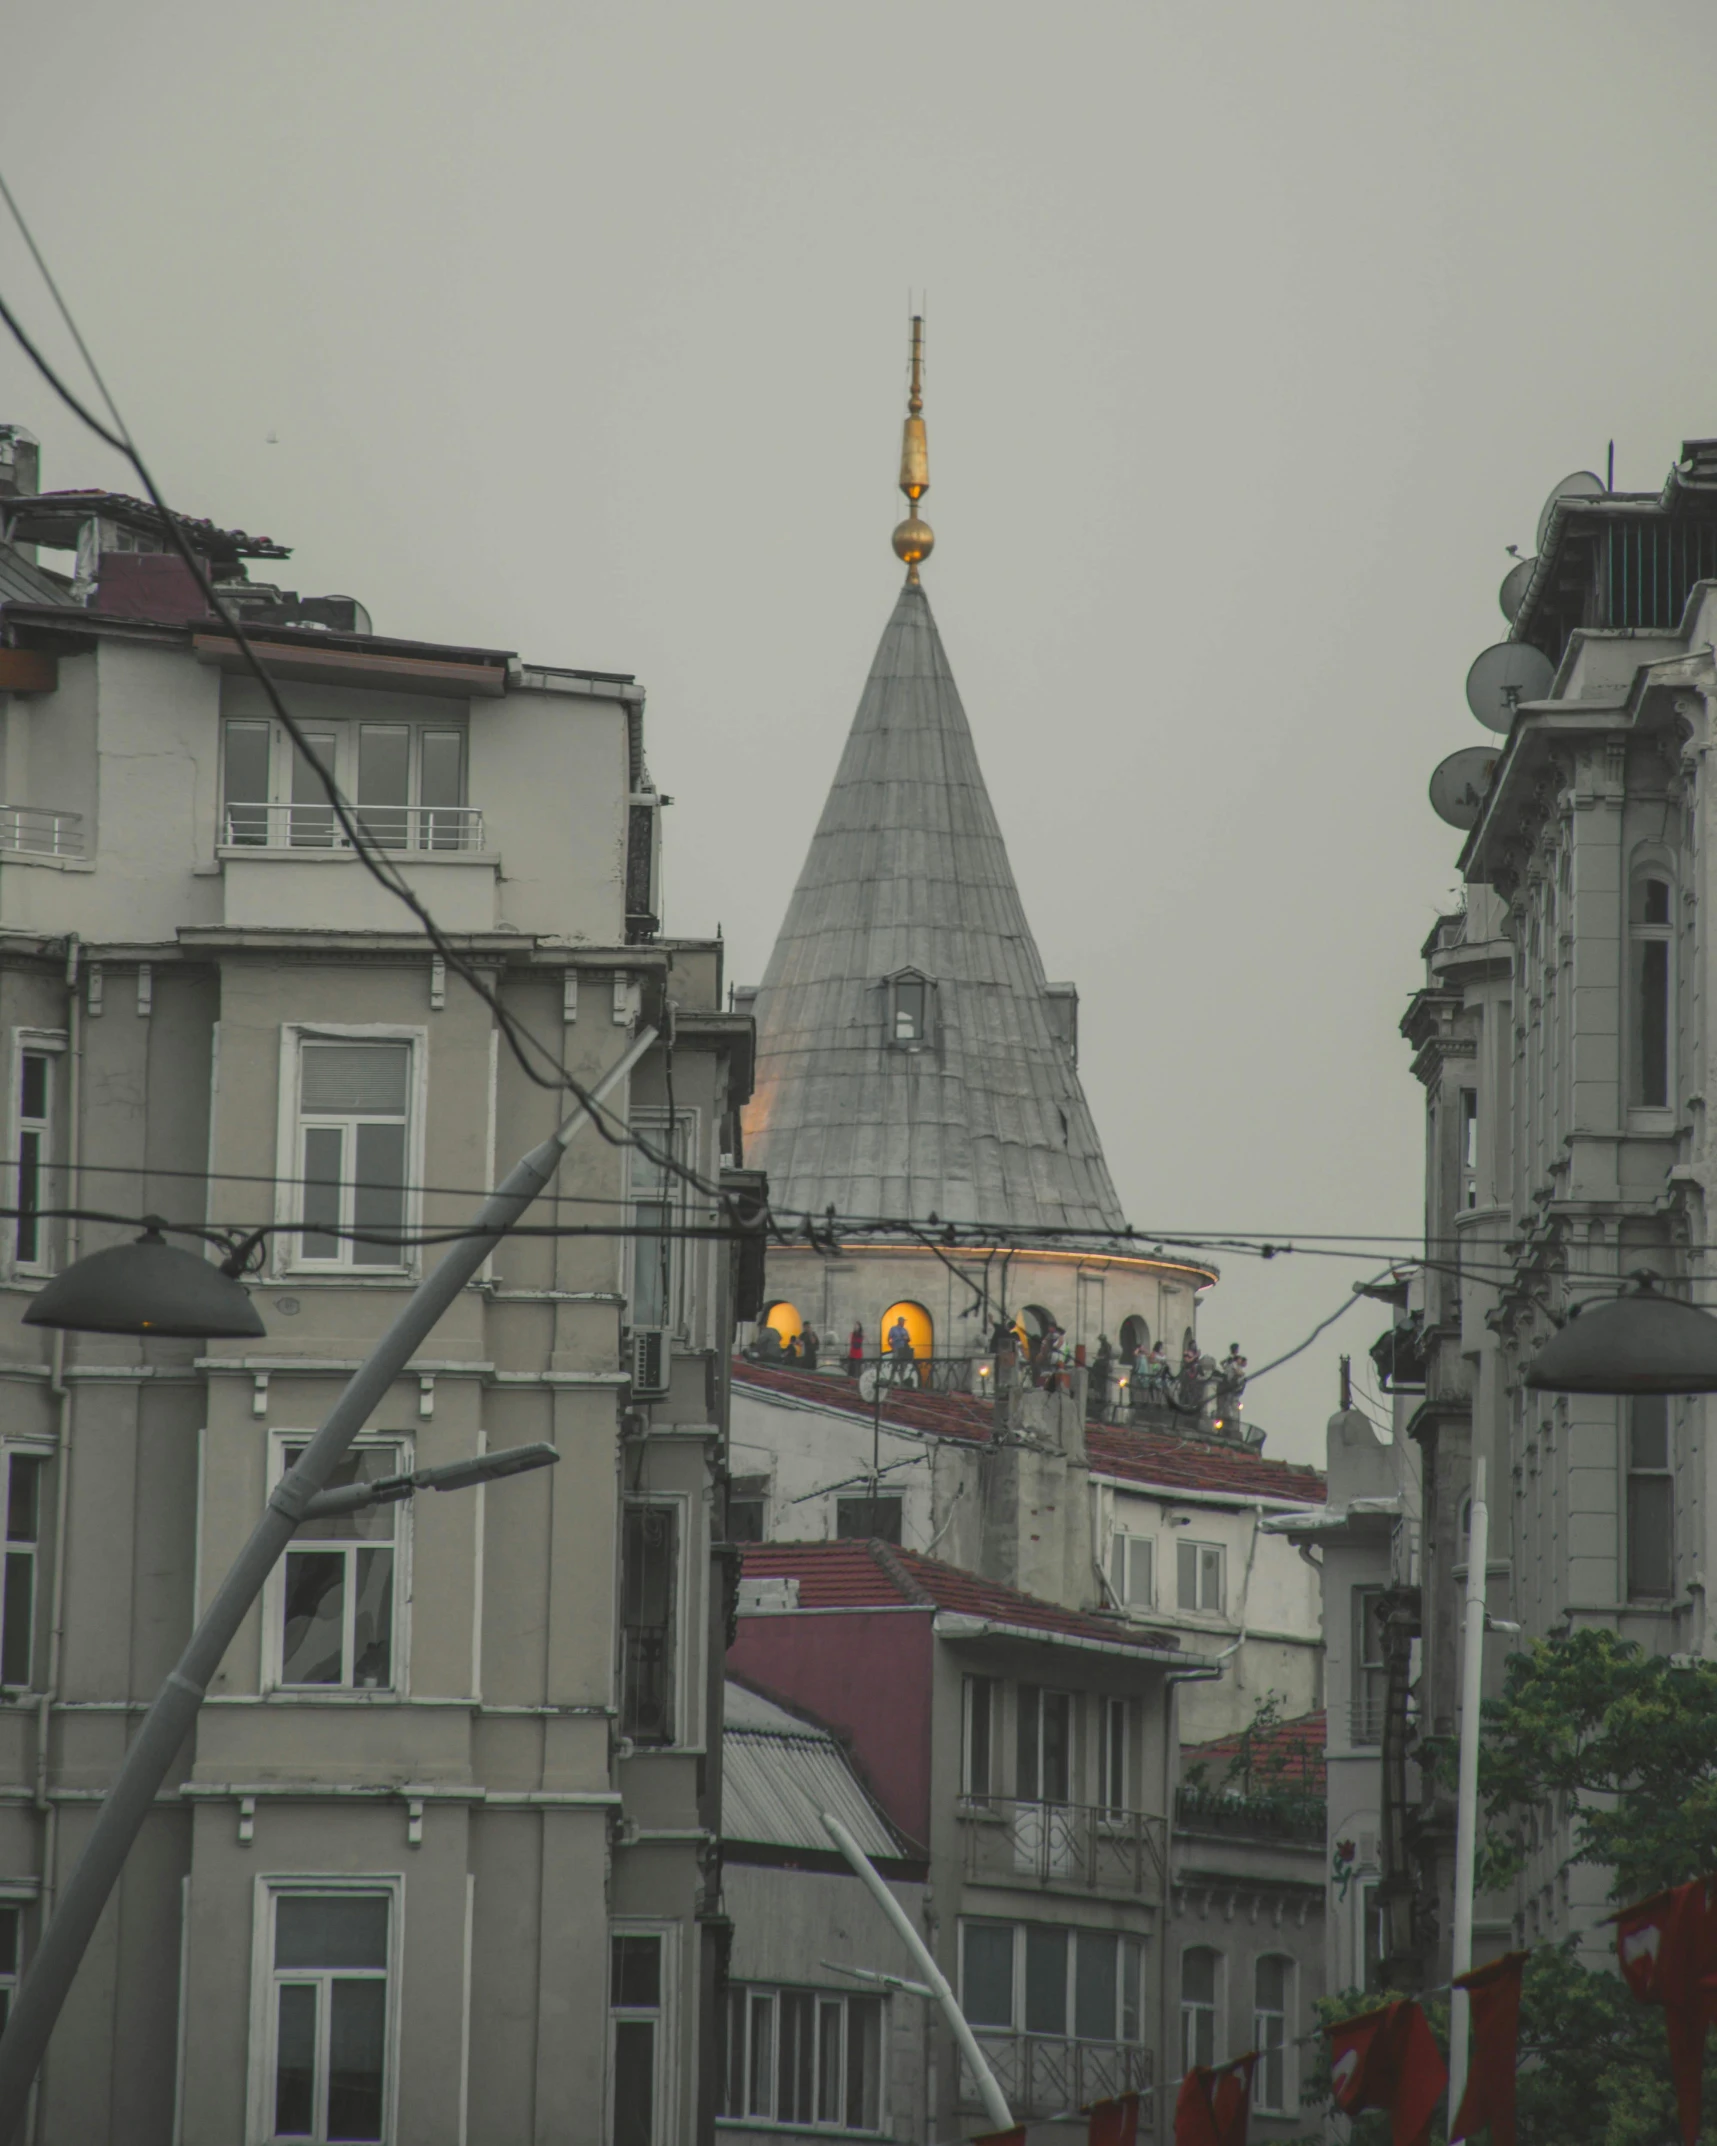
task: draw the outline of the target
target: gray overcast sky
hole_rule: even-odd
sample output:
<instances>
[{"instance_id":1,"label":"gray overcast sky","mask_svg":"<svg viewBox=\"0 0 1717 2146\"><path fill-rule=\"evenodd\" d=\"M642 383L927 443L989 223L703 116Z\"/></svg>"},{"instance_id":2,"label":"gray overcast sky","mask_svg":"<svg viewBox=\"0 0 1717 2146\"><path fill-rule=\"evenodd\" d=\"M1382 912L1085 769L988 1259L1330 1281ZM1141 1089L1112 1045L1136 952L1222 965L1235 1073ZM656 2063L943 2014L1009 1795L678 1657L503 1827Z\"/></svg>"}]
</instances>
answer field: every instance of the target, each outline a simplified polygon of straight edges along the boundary
<instances>
[{"instance_id":1,"label":"gray overcast sky","mask_svg":"<svg viewBox=\"0 0 1717 2146\"><path fill-rule=\"evenodd\" d=\"M1615 450L1618 486L1656 487L1685 437L1717 430L1717 292L1703 251L1713 188L1703 109L1717 59L1717 9L1679 4L1019 5L1013 0L807 5L231 5L13 2L3 163L166 490L182 507L295 545L294 585L359 594L384 632L502 645L546 661L635 671L649 689L652 769L670 792L668 927L727 933L734 981L759 977L899 578L890 552L908 290L929 290L930 590L1049 973L1080 983L1084 1074L1125 1205L1149 1229L1413 1231L1420 1209L1421 1108L1397 1024L1458 846L1424 803L1431 766L1483 737L1461 697L1468 662L1504 631L1494 591L1554 480ZM1366 1268L1298 1255L1266 1265L1229 1256L1203 1332L1261 1362L1300 1339ZM1277 1455L1320 1458L1340 1348L1362 1353L1383 1320L1366 1305L1251 1397ZM9 352L0 355L0 412L43 436L47 485L126 481ZM63 352L14 233L4 231L0 283Z\"/></svg>"}]
</instances>

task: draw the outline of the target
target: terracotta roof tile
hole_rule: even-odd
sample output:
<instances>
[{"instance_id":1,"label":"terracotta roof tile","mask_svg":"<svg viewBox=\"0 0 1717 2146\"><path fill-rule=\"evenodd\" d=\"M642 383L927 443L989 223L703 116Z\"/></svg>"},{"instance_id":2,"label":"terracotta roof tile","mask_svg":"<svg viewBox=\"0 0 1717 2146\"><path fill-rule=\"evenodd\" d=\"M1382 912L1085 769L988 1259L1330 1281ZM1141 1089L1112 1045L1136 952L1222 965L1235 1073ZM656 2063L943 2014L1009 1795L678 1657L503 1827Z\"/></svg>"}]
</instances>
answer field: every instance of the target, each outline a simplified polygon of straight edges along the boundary
<instances>
[{"instance_id":1,"label":"terracotta roof tile","mask_svg":"<svg viewBox=\"0 0 1717 2146\"><path fill-rule=\"evenodd\" d=\"M887 1608L907 1605L962 1614L1045 1632L1155 1649L1179 1647L1173 1634L1151 1630L1120 1618L1064 1608L917 1553L880 1542L767 1543L746 1545L742 1557L746 1578L796 1578L800 1606L805 1609Z\"/></svg>"},{"instance_id":2,"label":"terracotta roof tile","mask_svg":"<svg viewBox=\"0 0 1717 2146\"><path fill-rule=\"evenodd\" d=\"M1250 1736L1253 1783L1268 1782L1302 1793L1321 1796L1327 1793L1326 1714L1323 1710L1275 1724L1273 1728ZM1204 1764L1210 1788L1221 1789L1230 1762L1241 1756L1242 1736L1240 1732L1201 1744L1182 1746L1183 1773L1188 1764Z\"/></svg>"}]
</instances>

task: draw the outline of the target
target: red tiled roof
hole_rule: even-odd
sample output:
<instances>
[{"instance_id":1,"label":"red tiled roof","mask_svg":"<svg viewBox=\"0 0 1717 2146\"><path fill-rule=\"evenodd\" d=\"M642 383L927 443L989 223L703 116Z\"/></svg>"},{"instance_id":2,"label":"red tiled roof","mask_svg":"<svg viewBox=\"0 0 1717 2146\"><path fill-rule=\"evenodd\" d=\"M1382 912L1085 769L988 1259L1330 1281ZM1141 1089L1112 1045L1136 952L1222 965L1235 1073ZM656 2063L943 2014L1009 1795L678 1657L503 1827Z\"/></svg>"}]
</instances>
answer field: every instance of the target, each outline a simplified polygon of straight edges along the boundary
<instances>
[{"instance_id":1,"label":"red tiled roof","mask_svg":"<svg viewBox=\"0 0 1717 2146\"><path fill-rule=\"evenodd\" d=\"M796 1578L800 1606L805 1609L857 1609L908 1606L952 1612L1039 1631L1155 1649L1179 1647L1174 1635L1147 1629L1119 1618L1067 1609L912 1551L878 1541L746 1544L742 1568L746 1578Z\"/></svg>"},{"instance_id":2,"label":"red tiled roof","mask_svg":"<svg viewBox=\"0 0 1717 2146\"><path fill-rule=\"evenodd\" d=\"M1250 1734L1250 1754L1254 1788L1262 1782L1310 1795L1324 1796L1327 1782L1325 1711L1320 1710ZM1183 1777L1187 1765L1204 1764L1209 1788L1222 1789L1230 1763L1242 1755L1242 1733L1236 1733L1206 1743L1182 1746Z\"/></svg>"},{"instance_id":3,"label":"red tiled roof","mask_svg":"<svg viewBox=\"0 0 1717 2146\"><path fill-rule=\"evenodd\" d=\"M1198 1490L1247 1498L1272 1498L1288 1503L1324 1503L1326 1494L1325 1477L1314 1468L1268 1459L1239 1446L1151 1429L1092 1424L1087 1427L1087 1446L1092 1465L1102 1472L1160 1488ZM988 1440L993 1426L993 1403L967 1393L901 1392L895 1388L884 1399L882 1422L927 1434L971 1440ZM845 1377L779 1369L738 1359L732 1367L735 1383L870 1420L875 1408L858 1394L857 1383Z\"/></svg>"}]
</instances>

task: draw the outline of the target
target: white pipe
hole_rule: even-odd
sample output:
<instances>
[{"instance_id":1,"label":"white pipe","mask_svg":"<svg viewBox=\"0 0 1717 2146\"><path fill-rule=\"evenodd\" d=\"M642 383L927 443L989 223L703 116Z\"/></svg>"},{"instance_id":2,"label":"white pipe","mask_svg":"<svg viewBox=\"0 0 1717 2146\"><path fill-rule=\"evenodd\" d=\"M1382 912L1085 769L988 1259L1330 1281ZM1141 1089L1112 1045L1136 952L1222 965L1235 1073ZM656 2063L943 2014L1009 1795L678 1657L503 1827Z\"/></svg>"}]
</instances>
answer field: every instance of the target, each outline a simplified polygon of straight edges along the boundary
<instances>
[{"instance_id":1,"label":"white pipe","mask_svg":"<svg viewBox=\"0 0 1717 2146\"><path fill-rule=\"evenodd\" d=\"M972 2073L989 2121L999 2131L1011 2130L1014 2120L1007 2103L948 1982L924 1940L847 1828L830 1813L822 1812L821 1823L910 1951L936 1998Z\"/></svg>"},{"instance_id":2,"label":"white pipe","mask_svg":"<svg viewBox=\"0 0 1717 2146\"><path fill-rule=\"evenodd\" d=\"M1463 1656L1451 1976L1457 1978L1471 1970L1477 1811L1477 1794L1484 1649L1486 1569L1488 1554L1488 1510L1486 1502L1486 1462L1482 1455L1474 1458L1465 1601L1465 1651ZM1469 2001L1464 1990L1451 1992L1449 2109L1458 2110L1468 2071Z\"/></svg>"}]
</instances>

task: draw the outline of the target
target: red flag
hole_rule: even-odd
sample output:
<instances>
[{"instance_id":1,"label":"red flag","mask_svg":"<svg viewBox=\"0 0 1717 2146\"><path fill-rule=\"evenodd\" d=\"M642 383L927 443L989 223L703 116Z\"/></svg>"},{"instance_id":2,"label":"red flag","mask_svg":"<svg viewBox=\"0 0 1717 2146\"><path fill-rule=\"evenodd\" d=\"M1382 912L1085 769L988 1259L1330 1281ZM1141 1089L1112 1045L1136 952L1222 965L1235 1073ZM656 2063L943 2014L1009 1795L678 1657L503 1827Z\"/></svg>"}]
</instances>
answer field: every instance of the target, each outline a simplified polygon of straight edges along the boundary
<instances>
[{"instance_id":1,"label":"red flag","mask_svg":"<svg viewBox=\"0 0 1717 2146\"><path fill-rule=\"evenodd\" d=\"M1665 2011L1671 2065L1685 2146L1695 2146L1701 2122L1704 2042L1710 2001L1701 1984L1717 1967L1717 1918L1709 1900L1709 1880L1701 1878L1634 1904L1616 1915L1618 1960L1624 1977L1639 2000L1660 2005Z\"/></svg>"},{"instance_id":2,"label":"red flag","mask_svg":"<svg viewBox=\"0 0 1717 2146\"><path fill-rule=\"evenodd\" d=\"M1139 2111L1139 2096L1135 2091L1116 2098L1098 2101L1089 2108L1088 2146L1137 2146Z\"/></svg>"},{"instance_id":3,"label":"red flag","mask_svg":"<svg viewBox=\"0 0 1717 2146\"><path fill-rule=\"evenodd\" d=\"M1193 2067L1184 2076L1177 2101L1174 2132L1176 2146L1246 2146L1252 2079L1258 2056L1254 2052L1221 2068Z\"/></svg>"},{"instance_id":4,"label":"red flag","mask_svg":"<svg viewBox=\"0 0 1717 2146\"><path fill-rule=\"evenodd\" d=\"M1447 2083L1447 2070L1419 2004L1401 2000L1330 2028L1333 2097L1338 2108L1350 2115L1369 2108L1385 2108L1392 2114L1393 2146L1427 2146L1431 2114Z\"/></svg>"},{"instance_id":5,"label":"red flag","mask_svg":"<svg viewBox=\"0 0 1717 2146\"><path fill-rule=\"evenodd\" d=\"M971 2142L971 2146L1026 2146L1026 2126L1020 2125L1006 2131L982 2135Z\"/></svg>"},{"instance_id":6,"label":"red flag","mask_svg":"<svg viewBox=\"0 0 1717 2146\"><path fill-rule=\"evenodd\" d=\"M1468 1993L1470 2019L1469 2066L1461 2103L1449 2133L1451 2144L1489 2125L1492 2146L1515 2146L1515 2111L1518 2028L1522 1970L1528 1954L1513 1951L1456 1979L1453 1986Z\"/></svg>"}]
</instances>

